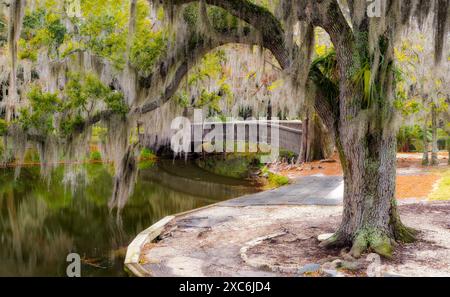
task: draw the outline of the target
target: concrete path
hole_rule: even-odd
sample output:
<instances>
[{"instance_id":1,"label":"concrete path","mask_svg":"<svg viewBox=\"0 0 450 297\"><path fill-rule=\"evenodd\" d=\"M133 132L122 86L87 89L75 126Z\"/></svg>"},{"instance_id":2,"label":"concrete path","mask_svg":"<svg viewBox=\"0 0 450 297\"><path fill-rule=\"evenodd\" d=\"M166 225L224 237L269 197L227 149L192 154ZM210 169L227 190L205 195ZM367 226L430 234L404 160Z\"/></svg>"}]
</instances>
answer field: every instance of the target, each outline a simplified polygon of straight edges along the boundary
<instances>
[{"instance_id":1,"label":"concrete path","mask_svg":"<svg viewBox=\"0 0 450 297\"><path fill-rule=\"evenodd\" d=\"M268 191L247 195L234 199L219 203L220 206L240 206L263 205L342 205L343 191L344 186L342 177L336 176L306 176L294 180L292 184L283 187Z\"/></svg>"}]
</instances>

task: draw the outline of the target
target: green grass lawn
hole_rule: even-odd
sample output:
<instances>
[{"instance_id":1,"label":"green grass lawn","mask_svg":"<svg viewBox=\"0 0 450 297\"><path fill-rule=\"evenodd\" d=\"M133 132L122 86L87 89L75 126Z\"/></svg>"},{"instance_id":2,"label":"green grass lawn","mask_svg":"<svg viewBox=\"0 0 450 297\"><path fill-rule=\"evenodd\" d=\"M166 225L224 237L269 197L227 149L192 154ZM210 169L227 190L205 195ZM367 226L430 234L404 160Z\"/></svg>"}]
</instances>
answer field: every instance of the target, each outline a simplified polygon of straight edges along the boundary
<instances>
[{"instance_id":1,"label":"green grass lawn","mask_svg":"<svg viewBox=\"0 0 450 297\"><path fill-rule=\"evenodd\" d=\"M430 200L450 200L450 169L448 169L442 173L442 177L439 182L437 189L432 192L429 196Z\"/></svg>"}]
</instances>

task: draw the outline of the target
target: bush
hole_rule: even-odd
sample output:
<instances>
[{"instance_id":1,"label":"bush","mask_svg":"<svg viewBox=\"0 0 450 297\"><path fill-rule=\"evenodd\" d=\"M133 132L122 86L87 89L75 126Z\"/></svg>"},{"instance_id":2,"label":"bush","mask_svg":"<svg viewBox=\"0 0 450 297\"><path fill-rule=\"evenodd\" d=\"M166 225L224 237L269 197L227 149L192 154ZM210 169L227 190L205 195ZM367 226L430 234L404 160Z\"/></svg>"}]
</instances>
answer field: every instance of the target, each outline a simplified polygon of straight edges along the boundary
<instances>
[{"instance_id":1,"label":"bush","mask_svg":"<svg viewBox=\"0 0 450 297\"><path fill-rule=\"evenodd\" d=\"M156 156L153 151L148 148L144 148L141 152L139 157L139 161L138 168L141 170L147 169L152 167L155 165L156 161Z\"/></svg>"},{"instance_id":2,"label":"bush","mask_svg":"<svg viewBox=\"0 0 450 297\"><path fill-rule=\"evenodd\" d=\"M92 152L91 152L90 156L90 160L93 161L101 161L102 159L101 153L98 151L94 151Z\"/></svg>"},{"instance_id":3,"label":"bush","mask_svg":"<svg viewBox=\"0 0 450 297\"><path fill-rule=\"evenodd\" d=\"M27 163L36 163L40 161L40 159L38 151L35 149L28 149L25 154L24 161Z\"/></svg>"},{"instance_id":4,"label":"bush","mask_svg":"<svg viewBox=\"0 0 450 297\"><path fill-rule=\"evenodd\" d=\"M279 154L279 158L280 160L284 160L288 162L290 162L293 158L294 160L295 161L298 157L299 156L295 153L294 152L282 149L281 148Z\"/></svg>"},{"instance_id":5,"label":"bush","mask_svg":"<svg viewBox=\"0 0 450 297\"><path fill-rule=\"evenodd\" d=\"M268 168L267 167L263 167L265 168L262 168L262 172L263 176L267 176L267 179L268 183L265 187L265 188L270 189L280 187L288 184L290 179L284 176L280 175L270 172Z\"/></svg>"},{"instance_id":6,"label":"bush","mask_svg":"<svg viewBox=\"0 0 450 297\"><path fill-rule=\"evenodd\" d=\"M279 175L273 173L269 173L268 180L269 180L269 184L275 186L275 187L279 187L285 185L286 185L289 183L289 179L287 177Z\"/></svg>"},{"instance_id":7,"label":"bush","mask_svg":"<svg viewBox=\"0 0 450 297\"><path fill-rule=\"evenodd\" d=\"M151 150L147 148L143 148L140 154L140 160L144 161L145 160L153 160L155 157L155 155L152 150Z\"/></svg>"}]
</instances>

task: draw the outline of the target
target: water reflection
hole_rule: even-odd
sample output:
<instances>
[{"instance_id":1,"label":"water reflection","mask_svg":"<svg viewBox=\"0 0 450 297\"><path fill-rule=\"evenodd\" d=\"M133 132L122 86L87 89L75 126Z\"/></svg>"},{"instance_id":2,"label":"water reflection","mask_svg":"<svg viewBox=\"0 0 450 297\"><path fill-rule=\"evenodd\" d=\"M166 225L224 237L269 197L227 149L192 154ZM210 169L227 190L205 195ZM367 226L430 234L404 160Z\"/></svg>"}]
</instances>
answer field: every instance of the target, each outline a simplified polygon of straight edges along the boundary
<instances>
[{"instance_id":1,"label":"water reflection","mask_svg":"<svg viewBox=\"0 0 450 297\"><path fill-rule=\"evenodd\" d=\"M205 172L191 164L164 162L158 166L141 171L134 193L119 216L109 211L107 205L113 188L110 168L100 165L86 165L87 173L86 184L73 192L62 183L63 168L58 168L54 173L50 182L40 179L38 167L23 168L19 178L14 181L14 170L1 169L0 175L0 276L65 276L67 253L78 252L83 259L82 276L119 276L126 275L123 269L123 260L127 245L139 232L166 215L188 210L255 191L248 183L215 176Z\"/></svg>"}]
</instances>

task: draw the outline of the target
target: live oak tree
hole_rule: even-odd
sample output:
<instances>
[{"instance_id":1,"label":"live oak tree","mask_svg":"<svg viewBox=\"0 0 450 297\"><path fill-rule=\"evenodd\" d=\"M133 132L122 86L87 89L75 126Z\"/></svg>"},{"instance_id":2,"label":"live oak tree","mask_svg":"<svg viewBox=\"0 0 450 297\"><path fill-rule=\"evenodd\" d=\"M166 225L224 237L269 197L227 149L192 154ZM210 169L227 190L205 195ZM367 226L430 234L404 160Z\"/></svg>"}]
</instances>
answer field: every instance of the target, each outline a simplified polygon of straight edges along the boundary
<instances>
[{"instance_id":1,"label":"live oak tree","mask_svg":"<svg viewBox=\"0 0 450 297\"><path fill-rule=\"evenodd\" d=\"M291 41L292 26L299 21L311 32L313 27L321 27L328 33L335 48L335 59L338 70L338 79L334 80L321 71L320 66L307 85L312 81L316 86L316 96L313 104L317 112L334 136L344 172L344 210L341 224L333 236L321 245L326 246L339 246L352 245L351 253L356 256L369 249L387 257L391 257L395 241L410 242L415 239L415 231L403 225L398 214L395 196L397 114L394 105L396 99L394 95L395 81L394 45L399 35L414 21L423 23L428 15L433 15L435 22L435 62L440 63L448 29L449 0L432 1L345 1L328 0L316 1L300 0L282 1L281 17L277 18L268 10L249 1L225 0L203 0L207 4L221 7L233 15L243 20L259 31L261 45L270 50L292 79L301 83L307 61L312 41L311 34L307 32L300 48ZM170 7L189 3L193 1L172 0L164 2ZM372 16L380 2L379 15Z\"/></svg>"}]
</instances>

